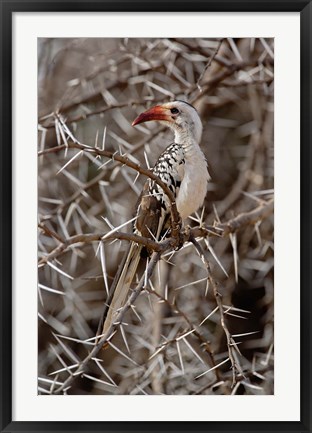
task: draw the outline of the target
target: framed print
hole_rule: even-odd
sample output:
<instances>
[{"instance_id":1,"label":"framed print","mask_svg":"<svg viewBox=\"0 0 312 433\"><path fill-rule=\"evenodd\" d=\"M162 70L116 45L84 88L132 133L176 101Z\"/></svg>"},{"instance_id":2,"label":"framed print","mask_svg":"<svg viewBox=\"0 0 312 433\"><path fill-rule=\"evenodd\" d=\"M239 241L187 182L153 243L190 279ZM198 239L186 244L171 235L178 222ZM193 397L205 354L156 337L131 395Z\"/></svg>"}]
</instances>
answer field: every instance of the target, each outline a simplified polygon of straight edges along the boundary
<instances>
[{"instance_id":1,"label":"framed print","mask_svg":"<svg viewBox=\"0 0 312 433\"><path fill-rule=\"evenodd\" d=\"M1 2L2 55L1 70L1 238L1 431L289 431L311 431L310 346L310 201L311 1L175 2Z\"/></svg>"}]
</instances>

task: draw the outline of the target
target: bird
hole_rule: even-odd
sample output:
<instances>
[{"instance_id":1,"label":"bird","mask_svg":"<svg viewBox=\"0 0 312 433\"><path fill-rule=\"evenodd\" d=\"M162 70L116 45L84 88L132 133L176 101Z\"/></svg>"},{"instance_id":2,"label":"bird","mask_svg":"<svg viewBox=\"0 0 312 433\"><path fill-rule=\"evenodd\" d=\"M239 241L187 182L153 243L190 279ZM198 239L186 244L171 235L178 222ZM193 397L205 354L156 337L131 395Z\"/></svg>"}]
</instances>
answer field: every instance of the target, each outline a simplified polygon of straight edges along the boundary
<instances>
[{"instance_id":1,"label":"bird","mask_svg":"<svg viewBox=\"0 0 312 433\"><path fill-rule=\"evenodd\" d=\"M210 178L206 159L200 147L200 143L203 129L201 120L197 111L189 102L179 100L174 101L154 106L142 113L132 122L132 126L151 121L155 121L170 128L174 134L174 142L167 147L160 155L156 162L152 171L160 180L166 184L174 196L177 209L183 223L190 215L198 210L203 204L207 191L208 182ZM149 178L145 182L142 192L138 200L134 228L134 233L155 240L160 240L170 233L171 221L170 200L163 190L156 182ZM124 306L133 280L137 271L140 261L150 253L145 247L132 241L111 285L109 298L106 303L106 307L99 325L98 332L101 336L105 335L113 323L119 310Z\"/></svg>"}]
</instances>

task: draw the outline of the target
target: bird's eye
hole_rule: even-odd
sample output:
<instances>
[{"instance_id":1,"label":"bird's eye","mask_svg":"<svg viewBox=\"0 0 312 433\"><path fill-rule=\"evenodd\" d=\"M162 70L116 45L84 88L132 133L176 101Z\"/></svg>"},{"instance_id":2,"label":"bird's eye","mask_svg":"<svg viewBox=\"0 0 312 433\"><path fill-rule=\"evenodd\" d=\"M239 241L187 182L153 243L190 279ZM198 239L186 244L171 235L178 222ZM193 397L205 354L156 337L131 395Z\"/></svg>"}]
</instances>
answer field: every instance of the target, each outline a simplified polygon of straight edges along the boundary
<instances>
[{"instance_id":1,"label":"bird's eye","mask_svg":"<svg viewBox=\"0 0 312 433\"><path fill-rule=\"evenodd\" d=\"M179 110L178 109L174 107L175 108L173 108L170 110L172 114L178 114L179 112Z\"/></svg>"}]
</instances>

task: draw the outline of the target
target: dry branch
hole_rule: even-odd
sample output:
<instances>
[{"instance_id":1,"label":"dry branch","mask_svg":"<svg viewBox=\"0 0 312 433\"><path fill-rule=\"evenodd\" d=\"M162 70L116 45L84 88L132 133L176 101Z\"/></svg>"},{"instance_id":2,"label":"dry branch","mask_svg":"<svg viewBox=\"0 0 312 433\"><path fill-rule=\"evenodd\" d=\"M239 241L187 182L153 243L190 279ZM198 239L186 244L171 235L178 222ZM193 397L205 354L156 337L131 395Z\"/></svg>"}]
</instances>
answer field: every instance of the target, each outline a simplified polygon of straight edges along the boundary
<instances>
[{"instance_id":1,"label":"dry branch","mask_svg":"<svg viewBox=\"0 0 312 433\"><path fill-rule=\"evenodd\" d=\"M164 254L167 250L176 249L176 237L170 237L162 241L155 241L149 238L131 233L127 233L115 231L111 234L86 234L76 235L64 240L63 240L56 234L40 223L39 227L52 237L56 238L61 244L40 260L38 264L40 266L58 257L70 247L81 244L85 244L97 241L103 241L104 235L107 240L117 239L122 240L132 241L144 246L153 251ZM182 245L193 240L194 238L203 237L203 238L211 236L223 237L261 221L273 213L274 205L274 200L272 199L267 202L263 202L261 205L249 212L245 212L230 220L224 223L217 223L213 226L208 227L202 226L191 228L187 227L186 230L182 230L179 234L179 241Z\"/></svg>"},{"instance_id":2,"label":"dry branch","mask_svg":"<svg viewBox=\"0 0 312 433\"><path fill-rule=\"evenodd\" d=\"M153 253L146 272L141 278L140 282L132 292L127 301L116 316L116 321L113 323L105 334L97 337L97 342L92 349L89 354L83 361L78 364L76 369L70 377L59 387L54 390L53 394L59 394L68 390L72 385L74 381L86 371L88 365L103 347L110 339L122 321L125 314L130 307L135 301L144 287L145 282L151 275L160 257L159 253Z\"/></svg>"},{"instance_id":3,"label":"dry branch","mask_svg":"<svg viewBox=\"0 0 312 433\"><path fill-rule=\"evenodd\" d=\"M143 168L139 165L135 163L128 158L109 151L103 150L93 147L77 143L68 142L66 145L62 145L39 152L37 156L41 156L47 153L55 153L68 148L74 148L79 149L83 152L94 154L107 157L114 161L116 161L133 169L139 173L144 175L152 180L160 186L168 197L170 202L172 223L172 233L173 237L177 240L177 246L179 242L178 236L181 226L181 219L179 215L177 210L174 196L172 192L166 184L160 180L161 179L151 171Z\"/></svg>"},{"instance_id":4,"label":"dry branch","mask_svg":"<svg viewBox=\"0 0 312 433\"><path fill-rule=\"evenodd\" d=\"M39 312L39 394L69 393L120 394L269 394L273 392L273 222L273 153L274 41L268 38L211 39L207 38L131 39L68 40L44 39L39 41L39 113L50 113L39 119ZM130 130L130 120L136 116L135 107L164 102L173 98L186 99L198 108L204 127L202 145L212 177L204 211L192 217L192 227L182 227L169 191L161 185L171 200L175 233L159 242L121 231L123 221L131 221L130 212L145 177L160 183L135 161L154 160L168 139L163 127ZM97 346L94 337L109 289L109 276L115 274L123 246L119 241L134 242L144 245L166 264L167 275L155 271L152 279L136 282L126 305L121 309L111 332L116 333L107 350L100 350L107 336ZM242 356L236 350L232 335L242 335L240 349ZM136 181L135 174L144 175ZM95 142L94 146L81 145Z\"/></svg>"}]
</instances>

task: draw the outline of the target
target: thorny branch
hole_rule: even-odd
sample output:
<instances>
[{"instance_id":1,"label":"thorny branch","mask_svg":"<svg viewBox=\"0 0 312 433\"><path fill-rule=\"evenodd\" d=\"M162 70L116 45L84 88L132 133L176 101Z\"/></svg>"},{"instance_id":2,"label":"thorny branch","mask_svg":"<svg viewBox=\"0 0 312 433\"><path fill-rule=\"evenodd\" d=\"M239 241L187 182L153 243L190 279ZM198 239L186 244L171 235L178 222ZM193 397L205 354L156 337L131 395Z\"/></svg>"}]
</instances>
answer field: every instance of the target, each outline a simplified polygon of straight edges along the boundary
<instances>
[{"instance_id":1,"label":"thorny branch","mask_svg":"<svg viewBox=\"0 0 312 433\"><path fill-rule=\"evenodd\" d=\"M170 302L169 300L162 296L154 290L148 288L147 291L158 298L162 302L169 306L173 313L182 317L187 324L189 329L176 337L175 339L167 341L159 347L162 349L168 345L181 339L184 335L188 335L190 333L197 337L199 341L202 345L204 349L204 351L208 354L210 362L212 367L216 367L216 362L214 358L214 355L209 343L203 335L199 330L199 326L193 324L187 316L176 304L176 302ZM220 380L220 375L218 369L215 369L215 374L217 379ZM156 348L156 352L153 356L159 352L159 348Z\"/></svg>"},{"instance_id":2,"label":"thorny branch","mask_svg":"<svg viewBox=\"0 0 312 433\"><path fill-rule=\"evenodd\" d=\"M192 242L202 259L207 269L207 276L209 283L213 289L214 296L220 313L220 320L227 339L228 351L232 367L232 388L236 384L238 375L243 373L235 352L236 351L240 354L239 350L226 325L222 298L217 288L217 284L212 276L211 270L207 255L195 238L199 236L223 236L236 231L249 224L253 224L269 215L273 210L273 198L267 202L262 204L255 209L247 213L242 214L223 224L218 223L213 227L208 228L200 227L184 230L181 236L183 243L188 242ZM152 274L153 270L161 255L171 248L175 243L175 239L170 239L160 242L153 241L138 235L118 232L112 234L107 236L107 239L116 239L133 241L146 246L155 251L146 272L142 277L140 283L134 290L124 307L120 310L115 323L106 334L102 336L90 353L80 364L75 373L66 380L63 385L54 391L55 395L61 392L66 392L77 377L82 376L89 362L91 362L101 348L112 336L114 331L119 323L122 323L122 319L125 313L134 302L140 292L144 287L144 282L146 282ZM39 265L47 262L56 258L69 247L78 244L98 241L102 241L103 235L89 234L77 235L70 238L63 242L45 258L40 260ZM192 324L188 318L176 305L171 303L153 290L145 288L151 293L171 307L173 312L179 314L185 320L196 337L201 341L210 357L212 368L216 366L213 354L206 339L202 336L197 327ZM220 380L219 370L215 368L215 373L218 380ZM54 233L46 232L55 237ZM42 230L47 229L41 225ZM165 347L169 342L160 347Z\"/></svg>"},{"instance_id":3,"label":"thorny branch","mask_svg":"<svg viewBox=\"0 0 312 433\"><path fill-rule=\"evenodd\" d=\"M172 192L166 184L157 176L151 171L143 168L139 165L135 163L128 158L119 154L89 146L75 142L69 142L65 145L58 146L39 152L37 156L41 156L47 153L54 153L69 148L74 148L79 149L83 152L89 152L89 153L107 157L114 161L117 161L123 165L125 165L135 170L139 173L144 175L152 180L160 186L168 197L170 202L172 223L172 231L173 237L177 239L178 243L178 236L181 226L181 219L179 215L177 210L174 196Z\"/></svg>"},{"instance_id":4,"label":"thorny branch","mask_svg":"<svg viewBox=\"0 0 312 433\"><path fill-rule=\"evenodd\" d=\"M225 317L224 308L222 302L222 296L218 289L218 285L212 275L210 264L206 253L201 246L194 237L190 239L202 260L207 270L207 278L211 287L212 287L214 296L220 315L220 322L226 336L229 357L231 362L232 370L232 388L236 383L236 376L238 373L242 373L242 369L237 359L235 351L236 351L240 354L239 350L226 324Z\"/></svg>"},{"instance_id":5,"label":"thorny branch","mask_svg":"<svg viewBox=\"0 0 312 433\"><path fill-rule=\"evenodd\" d=\"M105 334L97 337L97 341L93 348L88 355L83 361L78 364L77 368L60 387L55 389L53 393L54 394L66 393L72 385L75 379L82 375L83 378L83 373L85 372L88 365L96 356L105 344L109 344L109 340L114 334L114 332L122 322L124 316L127 311L133 304L140 293L144 288L145 283L152 274L155 267L159 259L159 253L153 253L148 266L145 273L141 278L139 283L132 292L128 299L126 303L119 312L116 317L116 320L111 326Z\"/></svg>"},{"instance_id":6,"label":"thorny branch","mask_svg":"<svg viewBox=\"0 0 312 433\"><path fill-rule=\"evenodd\" d=\"M88 112L83 114L66 120L66 123L70 124L81 121L93 116L102 115L109 111L129 107L143 105L147 102L143 100L133 100L123 103L119 103L113 104L106 106L94 111ZM49 129L55 127L54 122L50 122L42 125L44 128ZM50 115L44 116L44 118L38 120L41 122L54 117L56 113L52 113ZM164 101L162 97L161 99L152 101L155 103ZM66 112L67 110L62 109L60 114Z\"/></svg>"},{"instance_id":7,"label":"thorny branch","mask_svg":"<svg viewBox=\"0 0 312 433\"><path fill-rule=\"evenodd\" d=\"M176 242L175 237L159 242L131 233L124 233L116 231L111 234L90 234L76 235L64 240L40 223L39 227L51 236L60 241L60 245L39 261L39 266L58 257L62 253L66 251L70 246L97 241L102 241L103 235L108 239L115 239L133 241L143 245L154 251L150 264L145 274L125 305L120 311L115 322L108 332L101 337L89 354L79 365L74 373L58 388L54 390L54 394L65 392L71 387L73 381L84 373L88 365L97 354L100 349L110 340L118 324L122 323L122 319L125 313L133 303L143 288L145 283L151 275L153 270L161 255L175 246ZM224 236L239 230L243 227L255 223L271 214L273 210L273 198L267 202L262 202L261 205L249 212L243 213L225 223L217 223L213 226L209 227L200 226L184 230L178 235L181 243L192 242L207 268L207 278L212 288L220 315L220 321L227 340L228 351L232 367L232 388L236 384L238 375L242 375L243 373L235 352L240 353L235 341L231 335L226 324L222 299L217 287L217 284L212 276L211 270L207 255L195 238L199 236ZM124 157L110 152L76 143L68 143L67 147L77 148L84 151L90 151L100 155L105 156L124 164L154 180L164 189L175 206L171 191L155 175ZM172 308L174 312L179 314L185 319L194 335L201 341L210 357L213 368L217 365L208 343L198 330L175 304L170 304L168 300L162 297L157 292L147 289ZM63 145L40 152L39 156L49 153L60 151L67 146ZM219 370L215 368L216 377L220 380ZM163 347L171 342L167 342Z\"/></svg>"},{"instance_id":8,"label":"thorny branch","mask_svg":"<svg viewBox=\"0 0 312 433\"><path fill-rule=\"evenodd\" d=\"M58 246L39 261L39 266L44 264L58 257L70 247L80 244L101 241L104 236L108 240L116 239L123 240L132 241L145 246L149 249L162 254L175 247L176 240L173 236L162 241L157 241L132 233L127 233L115 231L111 234L82 234L73 236L65 240L60 238L57 234L53 233L42 224L39 224L39 227L52 237L55 237L60 243ZM220 223L216 222L214 226L201 226L188 228L180 233L180 239L183 244L191 241L195 238L212 236L223 237L235 232L249 225L253 225L267 217L273 213L274 200L270 199L251 211L243 213L232 219L224 223Z\"/></svg>"},{"instance_id":9,"label":"thorny branch","mask_svg":"<svg viewBox=\"0 0 312 433\"><path fill-rule=\"evenodd\" d=\"M39 199L39 394L88 392L106 394L217 394L221 393L268 394L273 393L273 198L273 148L274 40L261 38L188 39L187 38L133 40L39 40ZM204 127L202 144L212 178L204 210L193 218L192 228L176 225L176 234L159 242L121 231L118 227L127 221L140 186L134 184L131 171L151 179L151 172L124 161L129 154L130 162L147 159L154 161L168 140L163 128L130 130L129 121L137 114L134 107L168 101L173 98L186 99L198 108ZM108 291L107 277L115 273L122 246L116 239L146 245L159 263L160 255L168 270L165 275L156 267L153 274L144 272L145 282L134 283L128 303L122 308L109 336L104 336L97 346L93 337L106 299L103 283ZM104 146L97 145L103 130L108 130ZM178 235L185 245L179 251L175 251ZM64 166L62 151L72 153ZM153 315L159 302L162 307L161 316ZM81 141L66 132L66 123ZM95 142L94 147L82 146L84 142ZM104 148L111 150L109 154L100 154ZM203 359L207 365L209 370L203 372ZM102 156L111 160L102 165ZM152 337L157 326L157 338ZM59 170L64 176L55 176ZM100 350L106 340L105 350Z\"/></svg>"}]
</instances>

